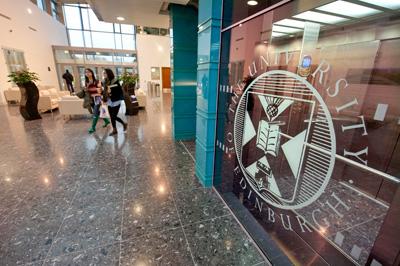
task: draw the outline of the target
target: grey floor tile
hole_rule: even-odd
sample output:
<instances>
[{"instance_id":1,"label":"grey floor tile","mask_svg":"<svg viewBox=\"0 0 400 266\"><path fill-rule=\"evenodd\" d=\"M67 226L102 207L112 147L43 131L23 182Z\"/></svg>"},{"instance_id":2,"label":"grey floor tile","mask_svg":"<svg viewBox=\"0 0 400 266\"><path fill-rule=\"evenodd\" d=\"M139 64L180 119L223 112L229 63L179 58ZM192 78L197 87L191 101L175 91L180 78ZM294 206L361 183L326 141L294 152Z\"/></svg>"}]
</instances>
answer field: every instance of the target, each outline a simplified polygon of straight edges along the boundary
<instances>
[{"instance_id":1,"label":"grey floor tile","mask_svg":"<svg viewBox=\"0 0 400 266\"><path fill-rule=\"evenodd\" d=\"M189 224L218 217L224 216L230 213L228 207L225 206L212 189L201 189L203 188L189 191L184 191L174 194L179 214L183 225Z\"/></svg>"},{"instance_id":2,"label":"grey floor tile","mask_svg":"<svg viewBox=\"0 0 400 266\"><path fill-rule=\"evenodd\" d=\"M126 201L124 204L124 217L122 229L122 238L123 240L158 231L179 227L180 225L179 219L173 199L168 193L163 195L146 197L131 201Z\"/></svg>"},{"instance_id":3,"label":"grey floor tile","mask_svg":"<svg viewBox=\"0 0 400 266\"><path fill-rule=\"evenodd\" d=\"M146 235L144 236L127 241L122 242L121 257L121 265L125 266L132 265L184 265L186 266L193 265L193 263L185 238L184 234L181 228L176 228L178 229L169 230Z\"/></svg>"},{"instance_id":4,"label":"grey floor tile","mask_svg":"<svg viewBox=\"0 0 400 266\"><path fill-rule=\"evenodd\" d=\"M120 203L110 202L109 204L101 206L87 207L77 206L73 206L68 211L50 252L51 258L72 252L83 251L87 249L93 248L116 242L120 240L121 224L122 213L121 210L122 202Z\"/></svg>"},{"instance_id":5,"label":"grey floor tile","mask_svg":"<svg viewBox=\"0 0 400 266\"><path fill-rule=\"evenodd\" d=\"M19 265L33 262L45 259L45 257L49 250L59 228L62 220L60 217L55 218L43 217L31 219L32 218L24 217L26 218L8 221L0 225L0 265Z\"/></svg>"},{"instance_id":6,"label":"grey floor tile","mask_svg":"<svg viewBox=\"0 0 400 266\"><path fill-rule=\"evenodd\" d=\"M115 244L102 247L91 249L86 250L82 252L78 252L45 260L43 266L53 266L76 265L76 266L93 265L106 266L119 265L119 260L120 244L119 243Z\"/></svg>"},{"instance_id":7,"label":"grey floor tile","mask_svg":"<svg viewBox=\"0 0 400 266\"><path fill-rule=\"evenodd\" d=\"M253 265L263 261L263 258L250 240L232 216L218 218L202 223L192 224L184 227L185 232L195 261L197 265Z\"/></svg>"}]
</instances>

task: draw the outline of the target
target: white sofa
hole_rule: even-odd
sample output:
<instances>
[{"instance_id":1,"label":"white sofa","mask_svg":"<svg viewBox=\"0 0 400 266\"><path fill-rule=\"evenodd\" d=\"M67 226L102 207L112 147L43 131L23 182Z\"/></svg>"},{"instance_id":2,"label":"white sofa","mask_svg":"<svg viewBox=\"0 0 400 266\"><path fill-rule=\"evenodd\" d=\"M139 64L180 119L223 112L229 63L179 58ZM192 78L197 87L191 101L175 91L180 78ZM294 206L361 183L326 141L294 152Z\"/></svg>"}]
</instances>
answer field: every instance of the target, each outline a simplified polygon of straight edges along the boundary
<instances>
[{"instance_id":1,"label":"white sofa","mask_svg":"<svg viewBox=\"0 0 400 266\"><path fill-rule=\"evenodd\" d=\"M40 112L52 111L53 110L59 107L59 102L61 98L61 97L69 95L69 92L65 91L58 91L58 90L54 88L44 89L43 88L39 90L39 95L40 95L38 104L38 108Z\"/></svg>"},{"instance_id":2,"label":"white sofa","mask_svg":"<svg viewBox=\"0 0 400 266\"><path fill-rule=\"evenodd\" d=\"M90 114L88 109L83 108L83 99L81 99L76 96L63 96L59 101L59 110L61 115L66 116L79 115L83 115Z\"/></svg>"}]
</instances>

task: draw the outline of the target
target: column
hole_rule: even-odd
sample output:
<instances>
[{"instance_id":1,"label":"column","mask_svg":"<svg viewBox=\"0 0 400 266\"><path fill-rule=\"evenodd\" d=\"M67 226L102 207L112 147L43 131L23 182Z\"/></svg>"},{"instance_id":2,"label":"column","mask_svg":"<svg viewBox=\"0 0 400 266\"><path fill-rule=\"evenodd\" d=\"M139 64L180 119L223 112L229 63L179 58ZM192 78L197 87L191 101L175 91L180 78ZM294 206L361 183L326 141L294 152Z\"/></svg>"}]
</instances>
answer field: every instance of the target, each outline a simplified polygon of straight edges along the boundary
<instances>
[{"instance_id":1,"label":"column","mask_svg":"<svg viewBox=\"0 0 400 266\"><path fill-rule=\"evenodd\" d=\"M217 94L220 41L221 17L222 0L199 0L198 45L198 53L197 62L198 66L197 77L197 92L196 131L196 174L202 184L207 187L212 186L213 182L214 163L215 137L217 110Z\"/></svg>"},{"instance_id":2,"label":"column","mask_svg":"<svg viewBox=\"0 0 400 266\"><path fill-rule=\"evenodd\" d=\"M171 24L173 31L173 36L171 58L172 116L172 132L175 140L194 140L196 132L196 88L197 66L197 20L198 16L197 11L194 7L170 4L170 14Z\"/></svg>"}]
</instances>

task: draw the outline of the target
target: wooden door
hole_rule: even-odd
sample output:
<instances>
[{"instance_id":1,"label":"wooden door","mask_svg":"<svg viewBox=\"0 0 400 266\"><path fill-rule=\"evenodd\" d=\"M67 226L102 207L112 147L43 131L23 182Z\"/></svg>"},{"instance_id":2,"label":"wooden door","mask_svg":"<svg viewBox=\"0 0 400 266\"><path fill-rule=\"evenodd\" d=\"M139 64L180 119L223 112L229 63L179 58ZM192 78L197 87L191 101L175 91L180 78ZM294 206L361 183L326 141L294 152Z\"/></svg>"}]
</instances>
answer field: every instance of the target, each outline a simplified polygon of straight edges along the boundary
<instances>
[{"instance_id":1,"label":"wooden door","mask_svg":"<svg viewBox=\"0 0 400 266\"><path fill-rule=\"evenodd\" d=\"M162 88L165 89L170 89L171 87L171 82L170 71L170 67L162 67Z\"/></svg>"}]
</instances>

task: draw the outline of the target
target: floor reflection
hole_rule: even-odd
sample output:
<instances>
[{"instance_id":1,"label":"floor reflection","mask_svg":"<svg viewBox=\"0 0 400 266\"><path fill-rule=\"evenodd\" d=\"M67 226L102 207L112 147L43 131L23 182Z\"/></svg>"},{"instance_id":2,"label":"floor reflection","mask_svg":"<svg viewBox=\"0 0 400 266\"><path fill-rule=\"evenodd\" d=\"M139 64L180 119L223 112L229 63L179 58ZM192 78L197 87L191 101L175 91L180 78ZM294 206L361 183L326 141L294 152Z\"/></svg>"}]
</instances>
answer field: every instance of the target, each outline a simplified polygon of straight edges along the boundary
<instances>
[{"instance_id":1,"label":"floor reflection","mask_svg":"<svg viewBox=\"0 0 400 266\"><path fill-rule=\"evenodd\" d=\"M2 148L0 157L0 265L7 265L221 265L256 265L264 261L258 250L233 218L226 207L212 190L202 188L194 174L194 142L175 142L171 137L171 117L170 94L164 94L161 99L149 99L147 107L136 116L126 117L130 126L126 134L120 129L118 136L108 137L109 129L98 127L94 135L86 134L90 124L90 117L75 117L67 121L56 111L53 118L51 114L43 114L43 120L24 122L19 114L18 107L0 107L0 118L4 123L0 130L0 144ZM122 108L120 116L124 118Z\"/></svg>"}]
</instances>

